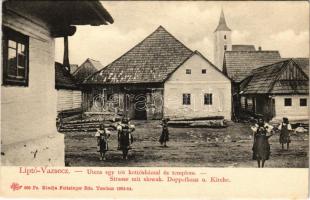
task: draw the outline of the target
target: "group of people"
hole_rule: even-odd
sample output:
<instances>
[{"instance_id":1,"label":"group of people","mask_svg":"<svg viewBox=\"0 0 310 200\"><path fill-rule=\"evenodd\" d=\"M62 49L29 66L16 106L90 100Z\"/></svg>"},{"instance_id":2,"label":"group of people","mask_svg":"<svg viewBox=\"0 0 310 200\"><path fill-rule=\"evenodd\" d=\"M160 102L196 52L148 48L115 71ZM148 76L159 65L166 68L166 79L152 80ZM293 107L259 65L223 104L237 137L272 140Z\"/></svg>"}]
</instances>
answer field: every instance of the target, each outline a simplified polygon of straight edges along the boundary
<instances>
[{"instance_id":1,"label":"group of people","mask_svg":"<svg viewBox=\"0 0 310 200\"><path fill-rule=\"evenodd\" d=\"M292 127L290 123L289 122L288 118L283 118L283 120L281 124L277 127L276 128L270 125L261 118L259 118L257 123L252 127L251 128L253 132L254 137L253 148L252 147L253 153L253 160L256 160L256 156L255 152L257 151L258 146L257 139L258 137L263 135L268 137L272 136L275 130L279 130L280 134L279 141L282 146L282 149L284 149L284 144L287 144L287 150L289 149L289 145L291 141L290 138L290 131L292 131ZM267 160L269 159L270 153L270 146L268 142L267 149Z\"/></svg>"},{"instance_id":2,"label":"group of people","mask_svg":"<svg viewBox=\"0 0 310 200\"><path fill-rule=\"evenodd\" d=\"M130 124L130 122L128 118L123 118L121 122L117 124L116 129L117 129L118 139L118 150L121 150L121 148L131 149L131 146L133 142L133 137L132 133L135 129L135 126ZM110 133L111 133L108 128L109 126L102 124L97 130L95 136L97 139L97 150L100 154L100 160L106 160L106 159L105 155L109 148L108 145L108 138L110 137Z\"/></svg>"},{"instance_id":3,"label":"group of people","mask_svg":"<svg viewBox=\"0 0 310 200\"><path fill-rule=\"evenodd\" d=\"M289 149L289 145L291 141L290 138L290 131L292 130L292 126L289 122L288 118L284 118L281 124L276 128L270 125L261 118L259 118L255 126L251 127L253 132L254 140L252 149L253 151L253 155L252 157L255 161L256 157L255 151L258 149L257 138L258 137L263 135L268 137L272 136L275 130L280 130L280 134L279 141L282 146L282 149L284 149L284 144L287 144L287 149ZM117 132L118 136L118 150L121 150L123 148L131 149L131 146L134 140L132 133L135 129L135 126L130 124L130 120L125 117L116 127ZM110 132L107 125L102 124L94 136L97 138L97 151L100 152L100 160L106 160L105 153L109 150L108 143L108 139L110 136ZM167 147L167 142L169 141L168 118L164 118L161 123L162 127L162 131L159 140L160 144L164 147ZM270 147L269 142L266 149L267 153L267 159L269 159L270 151Z\"/></svg>"},{"instance_id":4,"label":"group of people","mask_svg":"<svg viewBox=\"0 0 310 200\"><path fill-rule=\"evenodd\" d=\"M116 128L117 132L118 144L118 148L116 149L120 150L124 148L129 149L131 149L133 141L134 141L132 132L135 130L135 126L131 124L129 118L124 117L121 122L117 124ZM95 136L97 139L97 150L100 154L100 160L106 160L106 159L105 155L109 148L108 145L108 139L110 136L109 126L102 124L95 134ZM159 141L163 147L167 147L167 141L169 141L169 137L168 124L169 119L165 117L162 121L162 133L159 139Z\"/></svg>"}]
</instances>

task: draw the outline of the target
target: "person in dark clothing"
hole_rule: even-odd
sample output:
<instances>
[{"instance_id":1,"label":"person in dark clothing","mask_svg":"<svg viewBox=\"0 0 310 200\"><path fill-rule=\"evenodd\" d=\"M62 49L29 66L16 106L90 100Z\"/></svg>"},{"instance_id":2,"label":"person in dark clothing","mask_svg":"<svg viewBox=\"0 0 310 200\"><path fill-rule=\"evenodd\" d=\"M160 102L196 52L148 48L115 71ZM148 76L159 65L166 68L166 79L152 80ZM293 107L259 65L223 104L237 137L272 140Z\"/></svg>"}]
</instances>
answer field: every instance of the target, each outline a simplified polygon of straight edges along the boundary
<instances>
[{"instance_id":1,"label":"person in dark clothing","mask_svg":"<svg viewBox=\"0 0 310 200\"><path fill-rule=\"evenodd\" d=\"M101 125L99 130L98 128L95 136L97 139L97 150L100 154L100 160L106 160L106 159L105 155L108 150L108 139L110 135L110 131L103 125Z\"/></svg>"},{"instance_id":2,"label":"person in dark clothing","mask_svg":"<svg viewBox=\"0 0 310 200\"><path fill-rule=\"evenodd\" d=\"M118 150L122 149L121 148L121 145L125 144L120 142L124 142L123 140L121 141L121 134L123 134L127 135L126 138L128 138L128 145L125 145L129 147L127 148L130 149L132 148L133 138L132 132L135 130L135 126L131 124L129 118L125 117L124 117L121 122L121 123L117 125L118 137Z\"/></svg>"},{"instance_id":3,"label":"person in dark clothing","mask_svg":"<svg viewBox=\"0 0 310 200\"><path fill-rule=\"evenodd\" d=\"M288 118L283 118L283 122L279 125L278 130L280 130L280 134L279 141L282 146L282 149L284 149L284 145L286 142L287 146L287 151L289 148L289 143L291 142L290 137L290 131L292 131L292 128L290 123L289 122Z\"/></svg>"},{"instance_id":4,"label":"person in dark clothing","mask_svg":"<svg viewBox=\"0 0 310 200\"><path fill-rule=\"evenodd\" d=\"M256 123L254 127L251 127L251 128L253 132L254 140L252 149L253 153L252 159L255 160L256 160L256 157L255 152L257 149L257 144L256 140L258 136L263 135L267 136L267 134L271 133L273 129L273 126L270 125L263 120L263 118L259 118L257 124ZM268 154L267 159L269 159L270 151L270 145L268 145L268 150L267 148Z\"/></svg>"},{"instance_id":5,"label":"person in dark clothing","mask_svg":"<svg viewBox=\"0 0 310 200\"><path fill-rule=\"evenodd\" d=\"M169 119L165 118L162 121L162 132L159 140L160 144L164 146L165 147L167 147L166 142L169 141L169 136L168 123Z\"/></svg>"}]
</instances>

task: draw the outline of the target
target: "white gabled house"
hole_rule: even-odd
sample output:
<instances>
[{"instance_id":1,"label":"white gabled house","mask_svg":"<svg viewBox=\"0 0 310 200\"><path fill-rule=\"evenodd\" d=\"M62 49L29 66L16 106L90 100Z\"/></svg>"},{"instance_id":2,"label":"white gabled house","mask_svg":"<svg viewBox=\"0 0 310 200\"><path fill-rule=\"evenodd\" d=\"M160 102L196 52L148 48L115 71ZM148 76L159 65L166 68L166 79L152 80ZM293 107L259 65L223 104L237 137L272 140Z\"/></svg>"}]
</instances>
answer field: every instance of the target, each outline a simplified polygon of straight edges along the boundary
<instances>
[{"instance_id":1,"label":"white gabled house","mask_svg":"<svg viewBox=\"0 0 310 200\"><path fill-rule=\"evenodd\" d=\"M83 84L83 110L94 112L114 111L123 113L132 119L160 119L164 117L169 117L172 119L204 117L223 117L229 121L231 118L231 81L218 69L209 61L197 51L193 51L188 48L162 27L161 26L148 36L141 42L107 66L90 76Z\"/></svg>"},{"instance_id":2,"label":"white gabled house","mask_svg":"<svg viewBox=\"0 0 310 200\"><path fill-rule=\"evenodd\" d=\"M226 119L231 120L231 81L223 73L201 54L196 50L190 57L171 74L164 84L164 116L172 118L192 118L207 117L222 116Z\"/></svg>"}]
</instances>

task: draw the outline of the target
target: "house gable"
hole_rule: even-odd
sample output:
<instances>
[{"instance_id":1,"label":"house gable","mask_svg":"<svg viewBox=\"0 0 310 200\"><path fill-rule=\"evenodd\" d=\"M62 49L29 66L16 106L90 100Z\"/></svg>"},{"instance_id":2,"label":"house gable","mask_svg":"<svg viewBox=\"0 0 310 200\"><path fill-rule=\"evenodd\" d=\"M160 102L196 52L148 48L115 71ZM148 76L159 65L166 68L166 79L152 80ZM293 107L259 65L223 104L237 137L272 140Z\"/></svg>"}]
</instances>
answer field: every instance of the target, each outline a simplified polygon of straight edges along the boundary
<instances>
[{"instance_id":1,"label":"house gable","mask_svg":"<svg viewBox=\"0 0 310 200\"><path fill-rule=\"evenodd\" d=\"M96 61L88 58L84 63L80 65L80 66L73 74L74 78L76 79L77 83L81 83L87 78L91 75L95 73L99 70L103 68L103 67L99 61Z\"/></svg>"},{"instance_id":2,"label":"house gable","mask_svg":"<svg viewBox=\"0 0 310 200\"><path fill-rule=\"evenodd\" d=\"M281 81L291 80L300 81L304 81L308 80L308 78L306 74L304 72L292 59L286 66L285 68L280 75L278 80Z\"/></svg>"},{"instance_id":3,"label":"house gable","mask_svg":"<svg viewBox=\"0 0 310 200\"><path fill-rule=\"evenodd\" d=\"M308 94L308 78L306 74L302 70L293 60L285 60L253 70L249 81L245 84L244 89L244 94Z\"/></svg>"},{"instance_id":4,"label":"house gable","mask_svg":"<svg viewBox=\"0 0 310 200\"><path fill-rule=\"evenodd\" d=\"M273 83L271 90L270 88L270 93L277 94L308 94L308 77L300 67L292 60L290 60L287 64L281 71L278 76L277 80Z\"/></svg>"},{"instance_id":5,"label":"house gable","mask_svg":"<svg viewBox=\"0 0 310 200\"><path fill-rule=\"evenodd\" d=\"M204 81L213 82L230 82L230 79L226 76L208 60L201 54L197 51L195 51L192 55L171 74L170 75L166 81L167 82L206 82ZM190 74L187 74L187 70L189 72L190 69Z\"/></svg>"}]
</instances>

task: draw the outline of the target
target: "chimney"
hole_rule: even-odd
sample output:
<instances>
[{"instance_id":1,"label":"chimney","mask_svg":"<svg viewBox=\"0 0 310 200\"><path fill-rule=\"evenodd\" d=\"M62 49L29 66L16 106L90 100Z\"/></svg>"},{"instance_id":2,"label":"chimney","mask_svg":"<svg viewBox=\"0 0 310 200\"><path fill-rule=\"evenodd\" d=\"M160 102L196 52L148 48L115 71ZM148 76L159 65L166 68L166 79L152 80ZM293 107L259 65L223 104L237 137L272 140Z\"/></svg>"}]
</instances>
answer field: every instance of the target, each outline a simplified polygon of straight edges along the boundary
<instances>
[{"instance_id":1,"label":"chimney","mask_svg":"<svg viewBox=\"0 0 310 200\"><path fill-rule=\"evenodd\" d=\"M258 48L258 51L262 51L262 47L260 45Z\"/></svg>"},{"instance_id":2,"label":"chimney","mask_svg":"<svg viewBox=\"0 0 310 200\"><path fill-rule=\"evenodd\" d=\"M64 52L63 61L63 65L68 71L70 74L70 67L69 56L69 52L68 45L69 47L68 40L68 36L64 36Z\"/></svg>"}]
</instances>

